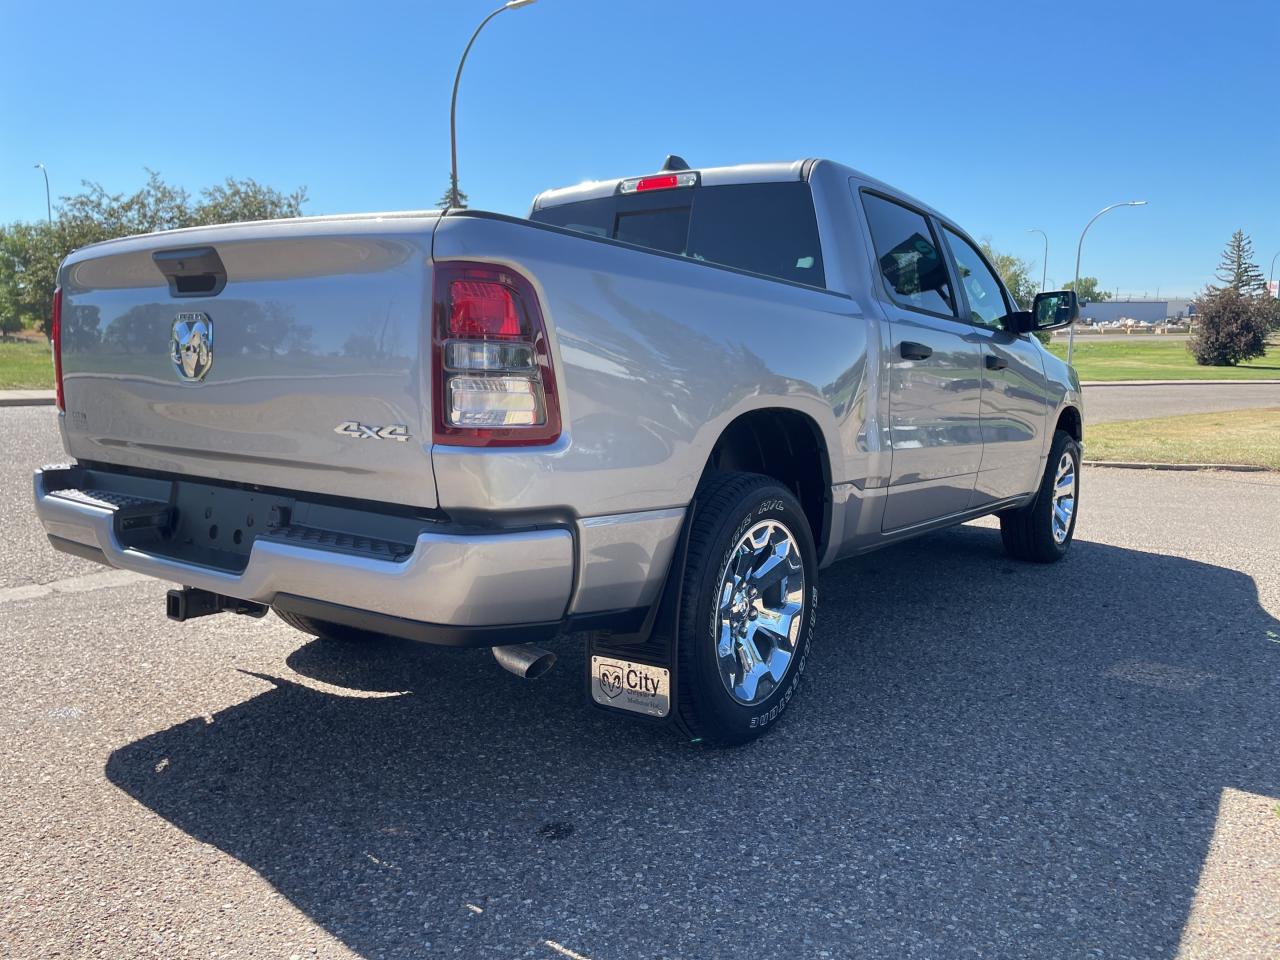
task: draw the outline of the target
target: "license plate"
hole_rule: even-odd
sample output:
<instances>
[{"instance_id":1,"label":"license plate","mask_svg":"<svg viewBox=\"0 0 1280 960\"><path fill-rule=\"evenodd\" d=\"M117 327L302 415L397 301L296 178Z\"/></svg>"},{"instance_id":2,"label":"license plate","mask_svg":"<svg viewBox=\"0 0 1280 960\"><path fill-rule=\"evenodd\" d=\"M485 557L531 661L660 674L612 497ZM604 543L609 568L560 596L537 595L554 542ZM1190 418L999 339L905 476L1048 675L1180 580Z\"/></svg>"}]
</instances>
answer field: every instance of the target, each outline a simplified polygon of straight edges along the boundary
<instances>
[{"instance_id":1,"label":"license plate","mask_svg":"<svg viewBox=\"0 0 1280 960\"><path fill-rule=\"evenodd\" d=\"M670 674L668 669L641 663L602 657L593 655L591 659L591 688L593 699L597 704L644 714L655 717L666 717L670 710Z\"/></svg>"}]
</instances>

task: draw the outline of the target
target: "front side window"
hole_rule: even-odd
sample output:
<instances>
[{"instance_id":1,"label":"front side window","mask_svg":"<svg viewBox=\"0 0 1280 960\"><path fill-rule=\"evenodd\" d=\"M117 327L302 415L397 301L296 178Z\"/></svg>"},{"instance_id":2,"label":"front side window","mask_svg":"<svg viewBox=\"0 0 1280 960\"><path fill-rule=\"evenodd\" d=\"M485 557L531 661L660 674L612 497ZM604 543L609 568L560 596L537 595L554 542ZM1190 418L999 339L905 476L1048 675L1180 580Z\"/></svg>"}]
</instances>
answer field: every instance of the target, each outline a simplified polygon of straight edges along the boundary
<instances>
[{"instance_id":1,"label":"front side window","mask_svg":"<svg viewBox=\"0 0 1280 960\"><path fill-rule=\"evenodd\" d=\"M901 204L864 192L863 200L880 269L895 300L905 306L949 316L956 316L955 303L946 266L931 227L923 215Z\"/></svg>"},{"instance_id":2,"label":"front side window","mask_svg":"<svg viewBox=\"0 0 1280 960\"><path fill-rule=\"evenodd\" d=\"M1009 313L1002 286L976 248L964 238L944 227L946 241L958 268L959 280L964 289L968 302L973 323L993 329L1003 329L1002 319Z\"/></svg>"}]
</instances>

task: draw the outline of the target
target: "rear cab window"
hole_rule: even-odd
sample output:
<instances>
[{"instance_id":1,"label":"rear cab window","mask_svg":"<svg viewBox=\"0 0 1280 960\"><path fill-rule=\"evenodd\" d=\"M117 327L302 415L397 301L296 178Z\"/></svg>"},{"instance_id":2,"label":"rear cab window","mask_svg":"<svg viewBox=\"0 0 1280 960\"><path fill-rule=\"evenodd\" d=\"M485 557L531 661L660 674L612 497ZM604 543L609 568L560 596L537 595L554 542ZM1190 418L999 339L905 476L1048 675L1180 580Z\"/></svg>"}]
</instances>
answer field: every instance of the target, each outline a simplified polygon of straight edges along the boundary
<instances>
[{"instance_id":1,"label":"rear cab window","mask_svg":"<svg viewBox=\"0 0 1280 960\"><path fill-rule=\"evenodd\" d=\"M812 192L805 181L786 181L684 188L615 195L553 206L533 211L531 220L787 281L824 289L826 283Z\"/></svg>"}]
</instances>

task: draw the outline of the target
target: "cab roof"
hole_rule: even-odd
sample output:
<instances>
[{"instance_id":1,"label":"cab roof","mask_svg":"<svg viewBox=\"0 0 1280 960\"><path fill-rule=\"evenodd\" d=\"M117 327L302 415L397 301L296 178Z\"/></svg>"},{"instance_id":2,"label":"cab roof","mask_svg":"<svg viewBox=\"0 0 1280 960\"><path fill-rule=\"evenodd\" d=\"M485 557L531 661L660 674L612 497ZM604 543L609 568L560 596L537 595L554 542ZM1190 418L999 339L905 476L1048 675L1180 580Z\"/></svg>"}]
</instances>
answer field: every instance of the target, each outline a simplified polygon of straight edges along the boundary
<instances>
[{"instance_id":1,"label":"cab roof","mask_svg":"<svg viewBox=\"0 0 1280 960\"><path fill-rule=\"evenodd\" d=\"M707 186L799 180L809 180L813 169L820 165L831 170L859 180L866 185L903 200L924 211L945 220L951 220L933 208L893 186L846 165L827 159L809 158L790 161L762 162L703 168L693 167L687 168L699 174L700 185ZM660 175L671 170L661 170L608 179L584 181L575 185L545 190L535 197L530 212L579 201L608 197L617 193L620 182L641 176Z\"/></svg>"}]
</instances>

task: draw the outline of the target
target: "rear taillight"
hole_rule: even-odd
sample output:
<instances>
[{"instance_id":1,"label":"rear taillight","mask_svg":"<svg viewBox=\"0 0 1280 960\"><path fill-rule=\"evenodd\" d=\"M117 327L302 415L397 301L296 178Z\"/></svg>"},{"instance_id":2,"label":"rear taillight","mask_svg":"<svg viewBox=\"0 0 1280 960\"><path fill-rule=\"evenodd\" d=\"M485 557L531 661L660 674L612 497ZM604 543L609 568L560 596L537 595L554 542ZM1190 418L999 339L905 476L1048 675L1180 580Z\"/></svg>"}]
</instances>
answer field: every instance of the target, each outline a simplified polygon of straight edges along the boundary
<instances>
[{"instance_id":1,"label":"rear taillight","mask_svg":"<svg viewBox=\"0 0 1280 960\"><path fill-rule=\"evenodd\" d=\"M62 292L61 287L56 287L53 298L51 324L51 338L55 377L56 402L58 410L65 412L65 402L63 384L62 359L62 325L61 321L62 307Z\"/></svg>"},{"instance_id":2,"label":"rear taillight","mask_svg":"<svg viewBox=\"0 0 1280 960\"><path fill-rule=\"evenodd\" d=\"M433 321L434 413L434 440L443 444L485 446L544 445L555 441L560 436L560 416L554 372L550 359L546 331L536 292L526 278L507 268L489 264L449 261L435 264Z\"/></svg>"}]
</instances>

